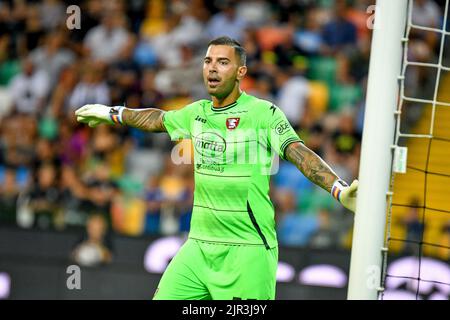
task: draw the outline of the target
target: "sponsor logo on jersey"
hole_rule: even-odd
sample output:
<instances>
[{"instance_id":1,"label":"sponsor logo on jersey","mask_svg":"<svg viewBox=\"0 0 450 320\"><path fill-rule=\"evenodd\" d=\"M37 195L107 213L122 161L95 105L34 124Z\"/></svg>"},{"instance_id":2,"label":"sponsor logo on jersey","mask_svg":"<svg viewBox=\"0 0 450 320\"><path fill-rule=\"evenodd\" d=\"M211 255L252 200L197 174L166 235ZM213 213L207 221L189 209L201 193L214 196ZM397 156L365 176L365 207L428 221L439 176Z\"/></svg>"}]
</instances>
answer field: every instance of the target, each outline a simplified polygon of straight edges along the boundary
<instances>
[{"instance_id":1,"label":"sponsor logo on jersey","mask_svg":"<svg viewBox=\"0 0 450 320\"><path fill-rule=\"evenodd\" d=\"M196 164L196 166L197 170L202 169L216 172L223 173L224 171L224 166L221 166L217 164L212 163L210 164Z\"/></svg>"},{"instance_id":2,"label":"sponsor logo on jersey","mask_svg":"<svg viewBox=\"0 0 450 320\"><path fill-rule=\"evenodd\" d=\"M226 121L226 125L229 130L231 130L235 129L238 125L239 124L240 118L227 118Z\"/></svg>"},{"instance_id":3,"label":"sponsor logo on jersey","mask_svg":"<svg viewBox=\"0 0 450 320\"><path fill-rule=\"evenodd\" d=\"M197 118L196 116L195 121L199 121L203 123L206 123L207 122L206 119L203 118L197 115Z\"/></svg>"},{"instance_id":4,"label":"sponsor logo on jersey","mask_svg":"<svg viewBox=\"0 0 450 320\"><path fill-rule=\"evenodd\" d=\"M196 151L203 156L213 158L220 156L225 152L226 148L226 140L217 133L209 132L204 132L195 137L195 141L194 146Z\"/></svg>"},{"instance_id":5,"label":"sponsor logo on jersey","mask_svg":"<svg viewBox=\"0 0 450 320\"><path fill-rule=\"evenodd\" d=\"M289 128L289 123L285 120L281 120L275 127L275 131L278 135L282 135L287 132Z\"/></svg>"},{"instance_id":6,"label":"sponsor logo on jersey","mask_svg":"<svg viewBox=\"0 0 450 320\"><path fill-rule=\"evenodd\" d=\"M272 117L274 115L276 108L274 105L271 105L270 109L272 112Z\"/></svg>"}]
</instances>

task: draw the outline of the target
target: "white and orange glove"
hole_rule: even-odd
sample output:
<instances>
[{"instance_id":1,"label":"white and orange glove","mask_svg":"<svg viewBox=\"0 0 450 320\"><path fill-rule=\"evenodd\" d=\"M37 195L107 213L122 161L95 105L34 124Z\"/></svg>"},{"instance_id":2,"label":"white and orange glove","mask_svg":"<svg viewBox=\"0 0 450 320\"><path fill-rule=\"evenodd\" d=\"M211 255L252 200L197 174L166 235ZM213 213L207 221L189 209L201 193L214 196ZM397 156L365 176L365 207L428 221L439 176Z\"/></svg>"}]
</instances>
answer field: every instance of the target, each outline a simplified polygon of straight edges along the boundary
<instances>
[{"instance_id":1,"label":"white and orange glove","mask_svg":"<svg viewBox=\"0 0 450 320\"><path fill-rule=\"evenodd\" d=\"M344 207L353 212L357 211L356 210L356 204L358 185L358 180L354 180L350 186L344 181L339 178L333 185L331 191L332 196L338 200Z\"/></svg>"},{"instance_id":2,"label":"white and orange glove","mask_svg":"<svg viewBox=\"0 0 450 320\"><path fill-rule=\"evenodd\" d=\"M100 104L88 104L74 111L78 122L87 123L91 127L95 127L100 124L123 124L122 115L124 108L123 106L119 106L111 107Z\"/></svg>"}]
</instances>

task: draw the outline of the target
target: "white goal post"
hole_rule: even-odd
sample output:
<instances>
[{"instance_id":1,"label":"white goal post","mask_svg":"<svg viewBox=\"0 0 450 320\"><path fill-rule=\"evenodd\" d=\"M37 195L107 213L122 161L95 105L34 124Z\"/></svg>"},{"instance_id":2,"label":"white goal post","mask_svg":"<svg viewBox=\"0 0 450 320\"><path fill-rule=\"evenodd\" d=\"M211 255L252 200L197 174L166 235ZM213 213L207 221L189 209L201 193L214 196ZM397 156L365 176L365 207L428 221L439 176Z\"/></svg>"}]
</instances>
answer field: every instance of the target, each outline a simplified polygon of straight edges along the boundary
<instances>
[{"instance_id":1,"label":"white goal post","mask_svg":"<svg viewBox=\"0 0 450 320\"><path fill-rule=\"evenodd\" d=\"M407 13L407 6L408 0L376 0L375 21L372 39L365 112L359 173L359 186L357 204L354 223L348 292L348 299L376 300L380 291L382 258L383 250L386 213L386 198L389 187L393 151L391 147L393 145L395 130L395 114L399 92L399 76L401 72L403 47L402 40L404 35Z\"/></svg>"}]
</instances>

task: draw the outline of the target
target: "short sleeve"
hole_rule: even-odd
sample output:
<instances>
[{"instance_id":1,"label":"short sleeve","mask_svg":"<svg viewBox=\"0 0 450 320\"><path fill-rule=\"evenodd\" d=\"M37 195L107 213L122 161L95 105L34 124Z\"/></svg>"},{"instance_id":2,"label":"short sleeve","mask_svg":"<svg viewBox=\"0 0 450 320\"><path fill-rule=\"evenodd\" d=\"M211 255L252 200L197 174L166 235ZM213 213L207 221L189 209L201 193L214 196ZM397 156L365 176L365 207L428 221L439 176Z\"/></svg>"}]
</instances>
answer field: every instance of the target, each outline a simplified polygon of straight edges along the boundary
<instances>
[{"instance_id":1,"label":"short sleeve","mask_svg":"<svg viewBox=\"0 0 450 320\"><path fill-rule=\"evenodd\" d=\"M285 155L285 150L288 145L293 142L303 142L299 137L295 131L290 124L282 110L277 107L272 105L269 110L270 110L269 121L269 134L268 138L270 146L273 148L282 159L286 160Z\"/></svg>"},{"instance_id":2,"label":"short sleeve","mask_svg":"<svg viewBox=\"0 0 450 320\"><path fill-rule=\"evenodd\" d=\"M163 117L163 122L166 129L171 139L172 140L187 139L191 138L191 127L192 111L196 104L194 103L177 110L166 111Z\"/></svg>"}]
</instances>

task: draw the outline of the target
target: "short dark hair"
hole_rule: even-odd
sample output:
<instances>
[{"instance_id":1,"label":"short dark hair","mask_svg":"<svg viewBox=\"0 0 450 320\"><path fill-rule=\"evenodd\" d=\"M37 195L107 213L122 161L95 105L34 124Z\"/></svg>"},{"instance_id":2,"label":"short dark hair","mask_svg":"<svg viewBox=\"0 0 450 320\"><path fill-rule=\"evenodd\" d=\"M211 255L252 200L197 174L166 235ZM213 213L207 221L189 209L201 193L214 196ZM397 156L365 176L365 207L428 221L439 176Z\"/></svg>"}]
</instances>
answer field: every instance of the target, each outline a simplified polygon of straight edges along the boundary
<instances>
[{"instance_id":1,"label":"short dark hair","mask_svg":"<svg viewBox=\"0 0 450 320\"><path fill-rule=\"evenodd\" d=\"M229 46L234 48L236 54L239 59L241 65L244 66L246 65L246 52L245 50L238 41L227 36L222 36L216 38L212 40L208 43L208 47L212 45L224 45Z\"/></svg>"}]
</instances>

